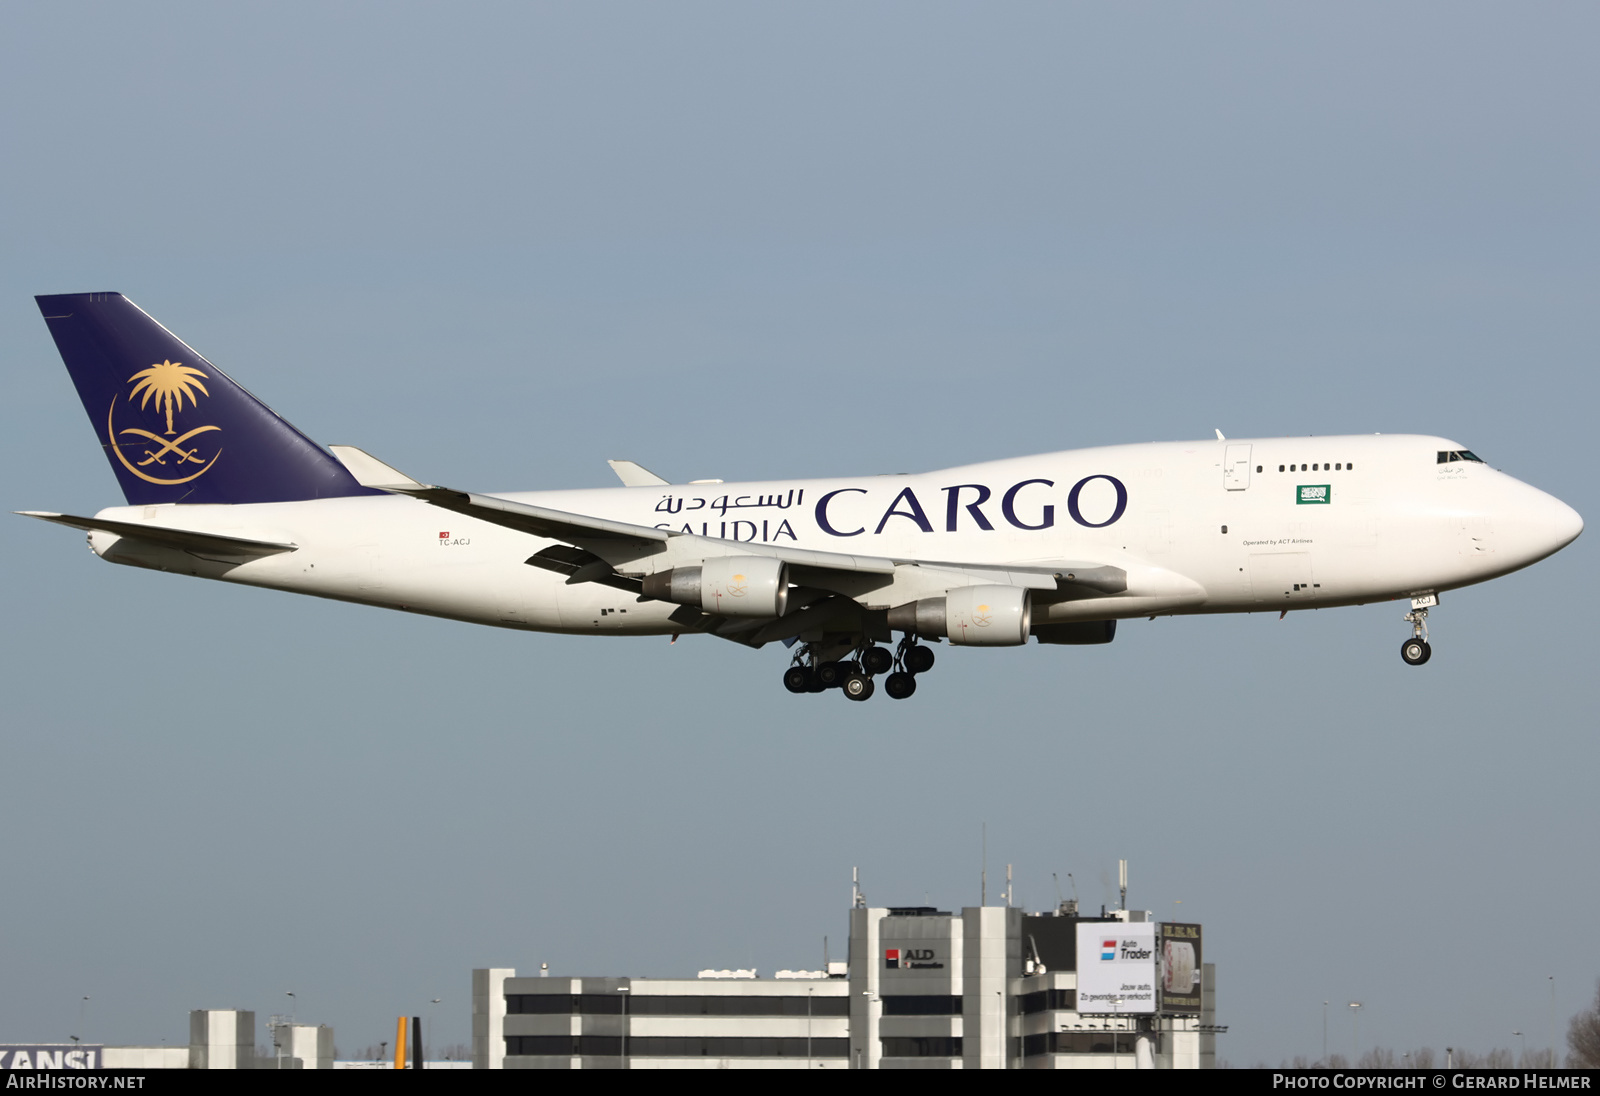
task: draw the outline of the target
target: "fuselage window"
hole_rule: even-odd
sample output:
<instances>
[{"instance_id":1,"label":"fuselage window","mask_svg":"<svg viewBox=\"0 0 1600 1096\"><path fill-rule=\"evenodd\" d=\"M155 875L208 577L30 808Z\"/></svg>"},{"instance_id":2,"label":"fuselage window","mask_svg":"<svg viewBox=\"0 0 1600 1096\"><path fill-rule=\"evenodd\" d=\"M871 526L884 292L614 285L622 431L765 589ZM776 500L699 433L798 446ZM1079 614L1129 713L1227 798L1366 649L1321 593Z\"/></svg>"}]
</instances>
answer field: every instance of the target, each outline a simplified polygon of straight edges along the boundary
<instances>
[{"instance_id":1,"label":"fuselage window","mask_svg":"<svg viewBox=\"0 0 1600 1096\"><path fill-rule=\"evenodd\" d=\"M1335 463L1335 470L1342 470L1343 466L1342 463Z\"/></svg>"},{"instance_id":2,"label":"fuselage window","mask_svg":"<svg viewBox=\"0 0 1600 1096\"><path fill-rule=\"evenodd\" d=\"M1346 463L1345 470L1353 470L1353 463Z\"/></svg>"},{"instance_id":3,"label":"fuselage window","mask_svg":"<svg viewBox=\"0 0 1600 1096\"><path fill-rule=\"evenodd\" d=\"M1285 470L1285 466L1281 464L1280 463L1279 469L1280 473L1284 472Z\"/></svg>"},{"instance_id":4,"label":"fuselage window","mask_svg":"<svg viewBox=\"0 0 1600 1096\"><path fill-rule=\"evenodd\" d=\"M1258 465L1256 468L1256 472L1260 474L1263 470L1263 466Z\"/></svg>"}]
</instances>

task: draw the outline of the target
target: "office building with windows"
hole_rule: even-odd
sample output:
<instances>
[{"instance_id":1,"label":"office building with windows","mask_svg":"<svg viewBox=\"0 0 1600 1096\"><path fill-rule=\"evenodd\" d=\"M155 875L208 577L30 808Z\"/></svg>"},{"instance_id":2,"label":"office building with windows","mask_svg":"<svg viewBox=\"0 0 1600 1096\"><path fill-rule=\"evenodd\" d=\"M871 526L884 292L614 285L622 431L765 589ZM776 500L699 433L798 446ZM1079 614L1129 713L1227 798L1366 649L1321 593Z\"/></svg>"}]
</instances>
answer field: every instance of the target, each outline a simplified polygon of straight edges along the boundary
<instances>
[{"instance_id":1,"label":"office building with windows","mask_svg":"<svg viewBox=\"0 0 1600 1096\"><path fill-rule=\"evenodd\" d=\"M763 979L753 971L702 971L697 979L519 977L510 968L473 971L474 1068L1024 1068L1211 1068L1216 1061L1215 966L1199 961L1199 925L1155 925L1147 912L1121 910L1080 918L1073 902L1055 910L1034 915L1012 907L968 907L956 913L924 907L871 908L859 903L850 910L849 960L819 971L782 971ZM1115 944L1128 935L1152 941L1152 949L1130 952L1148 964L1151 992L1141 999L1101 993L1079 1010L1078 941L1090 937L1106 950L1086 957L1088 968L1117 958Z\"/></svg>"}]
</instances>

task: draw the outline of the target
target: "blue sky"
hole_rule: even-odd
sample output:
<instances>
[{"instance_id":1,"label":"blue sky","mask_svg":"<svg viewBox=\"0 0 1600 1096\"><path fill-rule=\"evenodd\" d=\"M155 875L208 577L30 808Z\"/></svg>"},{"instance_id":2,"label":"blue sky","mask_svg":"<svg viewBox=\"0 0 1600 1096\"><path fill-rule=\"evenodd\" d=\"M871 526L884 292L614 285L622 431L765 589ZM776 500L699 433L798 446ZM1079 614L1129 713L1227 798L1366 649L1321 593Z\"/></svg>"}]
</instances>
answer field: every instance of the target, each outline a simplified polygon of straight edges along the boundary
<instances>
[{"instance_id":1,"label":"blue sky","mask_svg":"<svg viewBox=\"0 0 1600 1096\"><path fill-rule=\"evenodd\" d=\"M92 510L122 501L31 298L41 292L122 290L319 441L360 445L421 478L484 490L608 485L607 458L631 458L676 480L907 471L1094 444L1178 438L1416 431L1445 434L1592 517L1597 289L1594 10L1578 5L460 5L10 5L0 12L0 340L5 362L6 509ZM1513 1045L1512 1029L1546 1040L1554 975L1557 1025L1592 998L1600 955L1581 927L1599 903L1591 538L1528 571L1444 598L1425 670L1401 665L1399 608L1128 623L1108 648L951 653L912 702L855 704L782 692L783 656L707 641L596 641L505 633L106 566L69 531L14 518L3 548L7 875L0 954L0 1039L183 1042L191 1007L280 1008L287 990L351 1052L438 996L436 1042L468 1039L470 967L549 963L558 974L684 975L704 966L799 967L842 950L852 864L873 903L975 904L985 821L992 875L1012 861L1025 905L1053 905L1055 872L1093 906L1113 896L1117 858L1131 859L1133 904L1204 921L1220 977L1221 1055L1238 1064L1320 1053L1322 1002L1364 1001L1362 1039L1396 1047Z\"/></svg>"}]
</instances>

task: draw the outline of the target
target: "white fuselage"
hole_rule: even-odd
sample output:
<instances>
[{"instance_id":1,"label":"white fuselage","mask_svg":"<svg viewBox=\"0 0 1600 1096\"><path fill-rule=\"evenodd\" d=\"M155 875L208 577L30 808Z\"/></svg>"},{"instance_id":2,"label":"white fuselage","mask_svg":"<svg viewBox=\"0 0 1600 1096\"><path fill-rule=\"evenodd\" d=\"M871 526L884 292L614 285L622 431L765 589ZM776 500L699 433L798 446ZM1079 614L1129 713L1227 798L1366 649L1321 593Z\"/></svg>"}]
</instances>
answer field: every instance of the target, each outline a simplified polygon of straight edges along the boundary
<instances>
[{"instance_id":1,"label":"white fuselage","mask_svg":"<svg viewBox=\"0 0 1600 1096\"><path fill-rule=\"evenodd\" d=\"M850 592L868 608L886 608L940 592L926 566L1005 568L1076 561L1126 570L1126 592L1036 605L1033 624L1149 615L1313 608L1414 596L1481 582L1543 559L1579 535L1582 519L1562 502L1480 462L1436 463L1436 453L1464 448L1444 438L1396 435L1150 443L1060 452L913 475L510 493L499 496L557 510L736 541L921 562ZM595 583L576 583L524 562L552 542L394 495L254 505L117 507L99 517L297 545L294 551L237 564L95 531L89 541L99 555L119 562L499 626L570 633L655 634L681 630L667 618L677 606Z\"/></svg>"}]
</instances>

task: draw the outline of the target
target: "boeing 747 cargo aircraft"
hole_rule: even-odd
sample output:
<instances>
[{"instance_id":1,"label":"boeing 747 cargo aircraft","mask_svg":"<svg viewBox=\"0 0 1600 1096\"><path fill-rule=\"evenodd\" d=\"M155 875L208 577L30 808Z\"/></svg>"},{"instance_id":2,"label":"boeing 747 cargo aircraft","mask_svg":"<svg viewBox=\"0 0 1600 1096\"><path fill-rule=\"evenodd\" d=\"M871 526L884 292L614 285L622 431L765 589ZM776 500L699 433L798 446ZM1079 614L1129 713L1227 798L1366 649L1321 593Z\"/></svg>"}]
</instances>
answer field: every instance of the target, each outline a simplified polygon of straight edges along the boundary
<instances>
[{"instance_id":1,"label":"boeing 747 cargo aircraft","mask_svg":"<svg viewBox=\"0 0 1600 1096\"><path fill-rule=\"evenodd\" d=\"M624 486L597 490L480 493L419 481L355 447L317 445L120 294L94 293L36 298L128 503L86 517L31 511L26 515L85 530L94 553L112 562L515 629L608 636L707 634L755 648L779 641L790 651L783 684L797 694L837 688L852 701L870 698L880 675L890 697L908 698L935 661L931 643L990 647L1111 642L1120 619L1161 615L1299 610L1397 600L1410 602L1402 658L1413 666L1430 660L1426 617L1444 591L1485 581L1536 563L1576 539L1584 524L1572 507L1491 467L1454 439L1411 435L1225 439L1129 445L1056 452L911 475L741 483L671 483L628 461L611 461Z\"/></svg>"}]
</instances>

